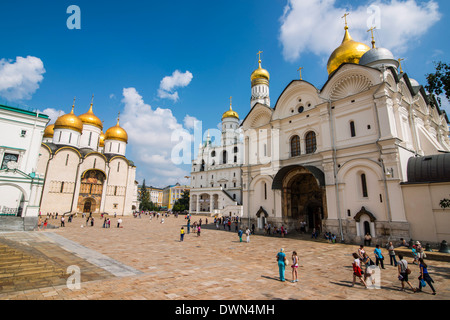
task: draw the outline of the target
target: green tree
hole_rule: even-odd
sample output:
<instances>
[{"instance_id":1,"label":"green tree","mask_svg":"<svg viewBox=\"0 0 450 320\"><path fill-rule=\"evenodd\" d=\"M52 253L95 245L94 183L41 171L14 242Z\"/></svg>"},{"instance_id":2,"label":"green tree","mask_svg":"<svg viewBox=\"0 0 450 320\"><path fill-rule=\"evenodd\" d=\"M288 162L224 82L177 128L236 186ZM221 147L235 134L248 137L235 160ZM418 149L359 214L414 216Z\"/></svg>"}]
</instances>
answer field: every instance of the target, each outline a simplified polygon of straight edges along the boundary
<instances>
[{"instance_id":1,"label":"green tree","mask_svg":"<svg viewBox=\"0 0 450 320\"><path fill-rule=\"evenodd\" d=\"M189 190L185 190L182 195L180 199L177 200L172 208L173 211L176 212L180 212L185 210L189 210L189 194L190 194Z\"/></svg>"},{"instance_id":2,"label":"green tree","mask_svg":"<svg viewBox=\"0 0 450 320\"><path fill-rule=\"evenodd\" d=\"M425 88L431 97L432 104L436 103L433 101L437 101L438 106L440 106L442 102L440 96L440 95L445 94L445 96L450 102L450 66L446 63L440 62L434 62L436 69L436 73L431 73L426 75L427 79L427 84Z\"/></svg>"},{"instance_id":3,"label":"green tree","mask_svg":"<svg viewBox=\"0 0 450 320\"><path fill-rule=\"evenodd\" d=\"M152 202L150 200L150 194L145 184L145 178L140 189L139 197L140 205L140 210L144 210L144 211L148 210L152 210L151 207L152 206L153 206Z\"/></svg>"}]
</instances>

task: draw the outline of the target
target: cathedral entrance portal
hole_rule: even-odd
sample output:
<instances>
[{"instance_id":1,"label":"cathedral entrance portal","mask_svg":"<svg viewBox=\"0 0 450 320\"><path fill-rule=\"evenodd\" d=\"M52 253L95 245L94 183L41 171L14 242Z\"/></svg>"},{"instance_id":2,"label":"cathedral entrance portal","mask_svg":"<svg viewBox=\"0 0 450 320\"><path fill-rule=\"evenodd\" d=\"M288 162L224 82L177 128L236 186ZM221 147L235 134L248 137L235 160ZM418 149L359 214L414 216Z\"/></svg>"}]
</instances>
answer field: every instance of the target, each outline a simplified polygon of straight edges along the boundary
<instances>
[{"instance_id":1,"label":"cathedral entrance portal","mask_svg":"<svg viewBox=\"0 0 450 320\"><path fill-rule=\"evenodd\" d=\"M106 175L102 171L93 169L95 170L88 170L83 173L81 180L80 191L78 201L78 211L86 213L100 213L100 206L104 187L104 183L106 180Z\"/></svg>"},{"instance_id":2,"label":"cathedral entrance portal","mask_svg":"<svg viewBox=\"0 0 450 320\"><path fill-rule=\"evenodd\" d=\"M282 186L283 193L282 195L283 221L293 229L300 230L302 225L306 226L306 231L308 232L314 229L322 231L322 222L325 218L326 214L326 209L325 188L319 184L319 182L314 174L304 167L299 166L286 173L283 179Z\"/></svg>"}]
</instances>

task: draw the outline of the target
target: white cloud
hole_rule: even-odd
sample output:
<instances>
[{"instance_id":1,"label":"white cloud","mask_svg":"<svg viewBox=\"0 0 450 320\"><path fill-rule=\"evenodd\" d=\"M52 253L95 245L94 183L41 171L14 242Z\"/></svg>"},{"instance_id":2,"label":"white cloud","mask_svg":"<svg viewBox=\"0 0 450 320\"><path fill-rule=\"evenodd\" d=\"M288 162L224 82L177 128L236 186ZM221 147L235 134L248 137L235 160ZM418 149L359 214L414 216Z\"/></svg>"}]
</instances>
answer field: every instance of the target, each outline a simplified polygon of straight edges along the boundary
<instances>
[{"instance_id":1,"label":"white cloud","mask_svg":"<svg viewBox=\"0 0 450 320\"><path fill-rule=\"evenodd\" d=\"M122 101L125 105L123 114L121 116L121 124L127 132L129 137L129 141L132 151L131 157L136 164L138 169L138 178L146 179L146 183L161 187L178 182L183 183L184 176L189 175L190 166L185 169L180 166L175 165L172 159L172 151L178 142L172 142L172 134L177 131L188 132L178 121L170 109L158 108L154 109L149 105L145 103L142 97L135 88L124 88ZM187 115L183 121L187 128L195 118Z\"/></svg>"},{"instance_id":2,"label":"white cloud","mask_svg":"<svg viewBox=\"0 0 450 320\"><path fill-rule=\"evenodd\" d=\"M49 116L50 120L48 124L54 124L58 117L59 117L65 114L65 112L61 110L57 110L53 108L48 108L42 111L39 111L39 113L41 113L45 114Z\"/></svg>"},{"instance_id":3,"label":"white cloud","mask_svg":"<svg viewBox=\"0 0 450 320\"><path fill-rule=\"evenodd\" d=\"M421 2L414 0L392 0L367 2L354 8L336 6L336 0L289 0L280 19L280 34L279 39L282 45L284 59L292 62L299 59L303 53L309 52L321 56L329 56L342 40L344 32L344 23L342 17L345 12L349 12L348 20L351 35L356 40L370 45L370 34L366 30L375 24L377 28L375 34L378 45L388 48L395 54L405 53L409 45L416 45L419 40L441 17L438 4L433 0Z\"/></svg>"},{"instance_id":4,"label":"white cloud","mask_svg":"<svg viewBox=\"0 0 450 320\"><path fill-rule=\"evenodd\" d=\"M186 129L194 129L195 127L195 122L200 120L197 119L197 118L187 115L186 115L183 121Z\"/></svg>"},{"instance_id":5,"label":"white cloud","mask_svg":"<svg viewBox=\"0 0 450 320\"><path fill-rule=\"evenodd\" d=\"M181 71L175 70L171 76L167 76L162 79L160 84L160 88L158 90L158 97L165 99L170 99L174 101L174 102L178 101L179 97L178 92L173 90L177 88L182 88L188 86L192 80L193 76L191 72L187 71L184 73L179 72Z\"/></svg>"},{"instance_id":6,"label":"white cloud","mask_svg":"<svg viewBox=\"0 0 450 320\"><path fill-rule=\"evenodd\" d=\"M15 62L11 60L1 59L0 62L0 95L10 101L23 100L31 99L31 97L39 87L39 83L44 79L43 74L46 72L42 60L35 57L30 56L26 57L17 57Z\"/></svg>"}]
</instances>

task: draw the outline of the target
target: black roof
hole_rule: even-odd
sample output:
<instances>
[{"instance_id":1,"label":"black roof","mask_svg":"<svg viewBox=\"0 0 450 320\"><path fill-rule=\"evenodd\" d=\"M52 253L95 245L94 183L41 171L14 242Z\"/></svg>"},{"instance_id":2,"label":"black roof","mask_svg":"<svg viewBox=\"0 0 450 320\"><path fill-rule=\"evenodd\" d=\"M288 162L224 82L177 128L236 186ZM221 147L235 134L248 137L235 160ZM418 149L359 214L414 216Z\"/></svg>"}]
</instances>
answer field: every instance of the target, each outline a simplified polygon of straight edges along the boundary
<instances>
[{"instance_id":1,"label":"black roof","mask_svg":"<svg viewBox=\"0 0 450 320\"><path fill-rule=\"evenodd\" d=\"M408 179L408 183L427 183L446 182L450 182L450 153L441 154L421 157L413 157L408 160L407 173Z\"/></svg>"}]
</instances>

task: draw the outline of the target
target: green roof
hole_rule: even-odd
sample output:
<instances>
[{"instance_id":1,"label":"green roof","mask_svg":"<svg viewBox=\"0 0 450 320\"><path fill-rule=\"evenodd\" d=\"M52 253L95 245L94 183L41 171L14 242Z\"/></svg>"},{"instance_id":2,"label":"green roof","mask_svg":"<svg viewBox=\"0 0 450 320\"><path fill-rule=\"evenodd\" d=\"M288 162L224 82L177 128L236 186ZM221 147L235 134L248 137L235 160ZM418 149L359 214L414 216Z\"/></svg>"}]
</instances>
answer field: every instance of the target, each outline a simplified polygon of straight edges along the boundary
<instances>
[{"instance_id":1,"label":"green roof","mask_svg":"<svg viewBox=\"0 0 450 320\"><path fill-rule=\"evenodd\" d=\"M12 107L0 104L0 109L2 109L6 110L20 113L33 116L35 117L37 114L37 112L27 110L16 107ZM41 113L39 113L38 117L40 118L49 119L49 116Z\"/></svg>"}]
</instances>

